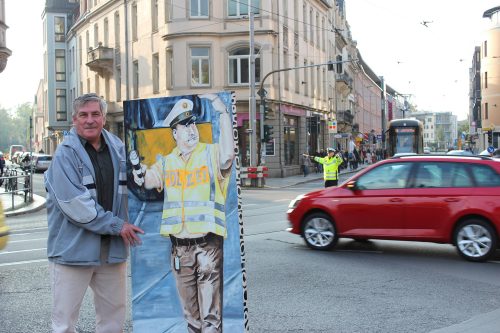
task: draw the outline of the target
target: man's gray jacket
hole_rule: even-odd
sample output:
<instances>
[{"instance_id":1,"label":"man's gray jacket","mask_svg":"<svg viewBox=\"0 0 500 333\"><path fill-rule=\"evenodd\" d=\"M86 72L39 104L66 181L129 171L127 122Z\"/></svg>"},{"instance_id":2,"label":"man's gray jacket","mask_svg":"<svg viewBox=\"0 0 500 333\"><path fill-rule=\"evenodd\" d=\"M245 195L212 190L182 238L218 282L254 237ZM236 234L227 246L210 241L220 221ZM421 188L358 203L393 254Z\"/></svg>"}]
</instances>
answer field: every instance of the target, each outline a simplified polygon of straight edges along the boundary
<instances>
[{"instance_id":1,"label":"man's gray jacket","mask_svg":"<svg viewBox=\"0 0 500 333\"><path fill-rule=\"evenodd\" d=\"M126 175L126 162L124 145L119 138L103 129L102 134L109 148L114 170L114 185L113 212L105 211L97 202L97 195L94 169L91 161L74 128L73 128L58 147L50 167L45 173L45 185L47 192L47 208L49 232L47 250L49 260L59 264L80 265L100 265L101 235L111 235L108 263L117 263L126 261L128 251L122 239L119 235L124 223L128 218Z\"/></svg>"}]
</instances>

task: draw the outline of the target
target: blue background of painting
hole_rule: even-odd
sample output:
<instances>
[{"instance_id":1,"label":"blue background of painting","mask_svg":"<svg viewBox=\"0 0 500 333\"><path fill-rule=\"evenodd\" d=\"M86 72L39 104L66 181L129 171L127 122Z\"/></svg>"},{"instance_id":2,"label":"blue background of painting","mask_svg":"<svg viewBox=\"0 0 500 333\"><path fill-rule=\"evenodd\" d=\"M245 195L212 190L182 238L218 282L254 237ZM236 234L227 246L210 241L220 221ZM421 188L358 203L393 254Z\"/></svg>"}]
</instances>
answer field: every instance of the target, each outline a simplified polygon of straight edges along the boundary
<instances>
[{"instance_id":1,"label":"blue background of painting","mask_svg":"<svg viewBox=\"0 0 500 333\"><path fill-rule=\"evenodd\" d=\"M136 187L129 175L129 221L139 226L146 232L141 237L143 244L132 249L131 263L132 267L132 312L134 332L139 333L170 332L187 332L187 328L178 296L174 278L171 273L170 258L171 246L170 239L160 236L159 232L163 203L162 196L146 195ZM223 327L226 332L244 332L243 280L242 275L240 249L240 234L238 208L238 186L236 182L236 165L233 163L226 201L226 211L227 237L224 242L224 256ZM212 122L213 143L218 142L219 136L218 113L213 110L209 101L205 99L200 100L195 95L152 99L128 101L124 103L127 140L127 154L133 148L133 131L160 127L163 120L179 98L188 98L194 101L196 111L196 103L201 103L204 114L197 114L197 122ZM232 112L231 93L218 93L228 110Z\"/></svg>"}]
</instances>

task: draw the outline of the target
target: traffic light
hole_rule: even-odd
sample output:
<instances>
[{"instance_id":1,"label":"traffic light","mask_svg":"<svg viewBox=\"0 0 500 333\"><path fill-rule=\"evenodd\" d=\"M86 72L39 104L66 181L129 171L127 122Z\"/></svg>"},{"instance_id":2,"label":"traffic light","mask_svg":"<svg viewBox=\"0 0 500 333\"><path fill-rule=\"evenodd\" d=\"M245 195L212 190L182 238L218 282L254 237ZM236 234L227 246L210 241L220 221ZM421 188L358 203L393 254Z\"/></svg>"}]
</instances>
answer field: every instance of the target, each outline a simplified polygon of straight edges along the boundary
<instances>
[{"instance_id":1,"label":"traffic light","mask_svg":"<svg viewBox=\"0 0 500 333\"><path fill-rule=\"evenodd\" d=\"M263 100L264 119L273 119L274 117L274 112L270 106L266 103L266 100Z\"/></svg>"},{"instance_id":2,"label":"traffic light","mask_svg":"<svg viewBox=\"0 0 500 333\"><path fill-rule=\"evenodd\" d=\"M271 125L264 125L264 129L263 142L269 142L272 138L274 132L273 131L273 126Z\"/></svg>"},{"instance_id":3,"label":"traffic light","mask_svg":"<svg viewBox=\"0 0 500 333\"><path fill-rule=\"evenodd\" d=\"M492 131L491 129L487 131L487 136L488 144L491 146L493 142L493 138Z\"/></svg>"}]
</instances>

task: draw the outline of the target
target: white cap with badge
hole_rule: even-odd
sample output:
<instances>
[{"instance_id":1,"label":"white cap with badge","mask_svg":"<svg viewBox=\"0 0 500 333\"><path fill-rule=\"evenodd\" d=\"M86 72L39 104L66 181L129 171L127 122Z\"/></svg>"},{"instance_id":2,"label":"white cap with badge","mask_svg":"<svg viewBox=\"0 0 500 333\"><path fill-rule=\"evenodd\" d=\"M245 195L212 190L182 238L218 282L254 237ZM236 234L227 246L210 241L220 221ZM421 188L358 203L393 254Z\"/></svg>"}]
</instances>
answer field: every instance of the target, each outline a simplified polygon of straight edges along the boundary
<instances>
[{"instance_id":1,"label":"white cap with badge","mask_svg":"<svg viewBox=\"0 0 500 333\"><path fill-rule=\"evenodd\" d=\"M188 99L179 99L175 104L166 118L163 123L164 126L172 128L176 126L177 124L182 123L187 123L188 121L192 121L196 120L196 116L193 113L193 102Z\"/></svg>"}]
</instances>

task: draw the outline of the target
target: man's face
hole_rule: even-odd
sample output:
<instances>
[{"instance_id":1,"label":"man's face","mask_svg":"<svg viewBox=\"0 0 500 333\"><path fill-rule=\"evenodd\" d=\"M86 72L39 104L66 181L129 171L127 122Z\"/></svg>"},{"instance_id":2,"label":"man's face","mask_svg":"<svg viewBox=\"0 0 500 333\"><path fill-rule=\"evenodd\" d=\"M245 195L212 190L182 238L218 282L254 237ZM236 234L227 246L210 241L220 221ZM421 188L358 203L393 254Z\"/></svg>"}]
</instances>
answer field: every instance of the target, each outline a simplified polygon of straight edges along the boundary
<instances>
[{"instance_id":1,"label":"man's face","mask_svg":"<svg viewBox=\"0 0 500 333\"><path fill-rule=\"evenodd\" d=\"M199 133L195 123L192 122L185 125L180 124L176 125L176 127L173 131L173 136L177 143L177 145L182 152L187 152L191 151L195 148L199 141Z\"/></svg>"},{"instance_id":2,"label":"man's face","mask_svg":"<svg viewBox=\"0 0 500 333\"><path fill-rule=\"evenodd\" d=\"M73 124L79 136L80 136L92 144L98 142L100 138L101 132L105 123L105 118L104 118L100 109L99 102L95 101L90 101L81 107L73 118Z\"/></svg>"}]
</instances>

